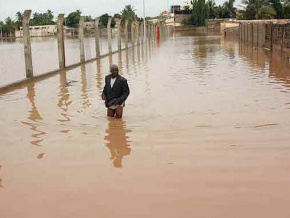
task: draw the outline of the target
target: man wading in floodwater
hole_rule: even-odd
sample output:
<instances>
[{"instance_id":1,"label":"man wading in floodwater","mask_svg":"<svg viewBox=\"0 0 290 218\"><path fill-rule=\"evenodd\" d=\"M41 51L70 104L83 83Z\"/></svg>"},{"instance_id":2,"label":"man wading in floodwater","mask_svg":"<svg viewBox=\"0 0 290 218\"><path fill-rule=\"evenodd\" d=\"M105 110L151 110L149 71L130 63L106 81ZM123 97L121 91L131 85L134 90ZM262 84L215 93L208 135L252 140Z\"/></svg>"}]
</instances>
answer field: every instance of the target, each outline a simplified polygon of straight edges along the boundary
<instances>
[{"instance_id":1,"label":"man wading in floodwater","mask_svg":"<svg viewBox=\"0 0 290 218\"><path fill-rule=\"evenodd\" d=\"M128 97L130 93L129 87L126 79L119 75L119 71L118 66L114 65L112 65L110 70L111 74L106 76L105 79L105 86L103 90L102 97L102 98L105 102L106 107L108 108L107 115L110 117L115 117L119 119L122 118L123 110L124 105L125 107L125 102Z\"/></svg>"}]
</instances>

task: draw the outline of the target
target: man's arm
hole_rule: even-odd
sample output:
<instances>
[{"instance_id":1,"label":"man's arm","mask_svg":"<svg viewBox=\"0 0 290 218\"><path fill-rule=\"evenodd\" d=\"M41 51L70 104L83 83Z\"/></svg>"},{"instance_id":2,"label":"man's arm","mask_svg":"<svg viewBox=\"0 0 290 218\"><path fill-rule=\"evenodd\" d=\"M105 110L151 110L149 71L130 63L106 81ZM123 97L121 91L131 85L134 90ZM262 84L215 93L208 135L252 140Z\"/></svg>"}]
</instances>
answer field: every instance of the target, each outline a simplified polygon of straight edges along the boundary
<instances>
[{"instance_id":1,"label":"man's arm","mask_svg":"<svg viewBox=\"0 0 290 218\"><path fill-rule=\"evenodd\" d=\"M120 98L118 99L117 103L120 104L124 103L128 97L130 93L130 90L128 85L127 80L124 79L124 82L123 80L121 84L122 86L122 94Z\"/></svg>"}]
</instances>

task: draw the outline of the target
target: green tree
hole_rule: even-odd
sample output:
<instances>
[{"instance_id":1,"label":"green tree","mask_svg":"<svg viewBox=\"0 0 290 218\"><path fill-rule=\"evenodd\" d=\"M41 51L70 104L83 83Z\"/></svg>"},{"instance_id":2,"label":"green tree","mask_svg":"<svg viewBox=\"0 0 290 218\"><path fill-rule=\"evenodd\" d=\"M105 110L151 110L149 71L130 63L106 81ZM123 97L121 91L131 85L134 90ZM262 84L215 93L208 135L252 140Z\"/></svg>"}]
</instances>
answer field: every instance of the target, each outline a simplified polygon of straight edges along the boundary
<instances>
[{"instance_id":1,"label":"green tree","mask_svg":"<svg viewBox=\"0 0 290 218\"><path fill-rule=\"evenodd\" d=\"M245 18L249 20L258 19L258 14L260 9L264 6L269 6L269 4L268 0L242 0L242 4L246 5L245 6L244 8L245 10Z\"/></svg>"},{"instance_id":2,"label":"green tree","mask_svg":"<svg viewBox=\"0 0 290 218\"><path fill-rule=\"evenodd\" d=\"M273 18L281 19L283 15L283 9L282 5L281 0L270 0L270 3L273 8L276 12L276 16Z\"/></svg>"},{"instance_id":3,"label":"green tree","mask_svg":"<svg viewBox=\"0 0 290 218\"><path fill-rule=\"evenodd\" d=\"M111 16L110 17L107 13L105 14L104 14L100 17L99 26L102 27L107 27L108 21ZM116 23L114 19L112 19L111 26L113 28L115 27Z\"/></svg>"},{"instance_id":4,"label":"green tree","mask_svg":"<svg viewBox=\"0 0 290 218\"><path fill-rule=\"evenodd\" d=\"M118 13L117 13L115 14L114 14L113 18L116 18L121 19L122 15Z\"/></svg>"},{"instance_id":5,"label":"green tree","mask_svg":"<svg viewBox=\"0 0 290 218\"><path fill-rule=\"evenodd\" d=\"M288 3L284 3L283 8L283 18L286 19L290 19L290 4Z\"/></svg>"},{"instance_id":6,"label":"green tree","mask_svg":"<svg viewBox=\"0 0 290 218\"><path fill-rule=\"evenodd\" d=\"M277 16L277 12L276 11L273 7L269 6L262 6L258 11L257 18L260 19L273 19Z\"/></svg>"},{"instance_id":7,"label":"green tree","mask_svg":"<svg viewBox=\"0 0 290 218\"><path fill-rule=\"evenodd\" d=\"M208 0L207 3L208 7L208 11L209 15L208 13L208 18L213 19L217 17L218 16L217 12L217 8L214 0Z\"/></svg>"},{"instance_id":8,"label":"green tree","mask_svg":"<svg viewBox=\"0 0 290 218\"><path fill-rule=\"evenodd\" d=\"M46 25L52 25L56 24L54 20L54 16L52 11L50 10L49 10L45 13L37 13L37 12L33 14L31 21L30 19L30 24L31 26Z\"/></svg>"},{"instance_id":9,"label":"green tree","mask_svg":"<svg viewBox=\"0 0 290 218\"><path fill-rule=\"evenodd\" d=\"M235 9L234 4L235 0L231 0L224 2L224 3L221 7L220 5L218 12L219 10L218 17L221 18L235 18L236 16L236 7Z\"/></svg>"},{"instance_id":10,"label":"green tree","mask_svg":"<svg viewBox=\"0 0 290 218\"><path fill-rule=\"evenodd\" d=\"M14 24L13 20L9 17L8 16L5 20L5 23L4 28L5 32L9 34L10 36L12 34L13 30Z\"/></svg>"},{"instance_id":11,"label":"green tree","mask_svg":"<svg viewBox=\"0 0 290 218\"><path fill-rule=\"evenodd\" d=\"M92 17L90 16L84 16L84 20L85 22L92 21L93 21Z\"/></svg>"},{"instance_id":12,"label":"green tree","mask_svg":"<svg viewBox=\"0 0 290 218\"><path fill-rule=\"evenodd\" d=\"M19 30L22 25L23 19L23 14L21 12L17 12L16 14L16 18L17 22L16 20L17 28L17 30L18 28Z\"/></svg>"},{"instance_id":13,"label":"green tree","mask_svg":"<svg viewBox=\"0 0 290 218\"><path fill-rule=\"evenodd\" d=\"M193 7L193 14L191 15L190 22L191 24L199 26L203 26L205 25L205 21L207 17L208 7L208 6L205 1L206 0L194 0L192 1Z\"/></svg>"},{"instance_id":14,"label":"green tree","mask_svg":"<svg viewBox=\"0 0 290 218\"><path fill-rule=\"evenodd\" d=\"M130 5L126 5L124 9L123 9L121 13L122 25L124 25L125 21L127 20L130 22L128 23L135 22L137 19L137 15L136 15L134 7L133 7Z\"/></svg>"},{"instance_id":15,"label":"green tree","mask_svg":"<svg viewBox=\"0 0 290 218\"><path fill-rule=\"evenodd\" d=\"M79 22L81 15L82 12L80 10L76 10L78 11L72 12L66 17L65 22L66 26L73 28L76 28L79 24Z\"/></svg>"}]
</instances>

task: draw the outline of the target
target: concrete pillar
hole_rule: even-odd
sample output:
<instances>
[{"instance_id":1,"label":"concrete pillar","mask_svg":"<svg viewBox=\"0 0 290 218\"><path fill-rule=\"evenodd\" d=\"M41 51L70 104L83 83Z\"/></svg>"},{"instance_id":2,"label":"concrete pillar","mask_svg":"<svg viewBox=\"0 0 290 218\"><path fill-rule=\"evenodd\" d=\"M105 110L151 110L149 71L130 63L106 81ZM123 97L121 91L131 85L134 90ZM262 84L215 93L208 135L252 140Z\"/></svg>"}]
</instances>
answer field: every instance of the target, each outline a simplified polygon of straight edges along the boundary
<instances>
[{"instance_id":1,"label":"concrete pillar","mask_svg":"<svg viewBox=\"0 0 290 218\"><path fill-rule=\"evenodd\" d=\"M245 43L248 43L248 24L245 24Z\"/></svg>"},{"instance_id":2,"label":"concrete pillar","mask_svg":"<svg viewBox=\"0 0 290 218\"><path fill-rule=\"evenodd\" d=\"M131 24L131 42L133 47L135 45L134 41L135 43L135 24L133 21Z\"/></svg>"},{"instance_id":3,"label":"concrete pillar","mask_svg":"<svg viewBox=\"0 0 290 218\"><path fill-rule=\"evenodd\" d=\"M32 78L33 76L33 71L32 58L31 43L30 39L29 22L31 14L31 10L27 10L24 12L23 19L23 36L24 46L25 62L26 74L26 78Z\"/></svg>"},{"instance_id":4,"label":"concrete pillar","mask_svg":"<svg viewBox=\"0 0 290 218\"><path fill-rule=\"evenodd\" d=\"M258 24L253 24L253 41L252 42L253 46L258 46Z\"/></svg>"},{"instance_id":5,"label":"concrete pillar","mask_svg":"<svg viewBox=\"0 0 290 218\"><path fill-rule=\"evenodd\" d=\"M281 51L283 55L284 49L284 44L285 30L285 24L282 25L282 30L281 43Z\"/></svg>"},{"instance_id":6,"label":"concrete pillar","mask_svg":"<svg viewBox=\"0 0 290 218\"><path fill-rule=\"evenodd\" d=\"M117 23L117 32L118 46L118 51L120 52L122 50L121 37L121 18Z\"/></svg>"},{"instance_id":7,"label":"concrete pillar","mask_svg":"<svg viewBox=\"0 0 290 218\"><path fill-rule=\"evenodd\" d=\"M148 37L149 42L151 39L151 23L148 23L147 25L148 35L147 33Z\"/></svg>"},{"instance_id":8,"label":"concrete pillar","mask_svg":"<svg viewBox=\"0 0 290 218\"><path fill-rule=\"evenodd\" d=\"M128 48L128 43L129 39L128 34L128 22L130 21L126 20L125 23L125 46L127 50Z\"/></svg>"},{"instance_id":9,"label":"concrete pillar","mask_svg":"<svg viewBox=\"0 0 290 218\"><path fill-rule=\"evenodd\" d=\"M249 26L249 42L252 46L253 44L253 24L252 22Z\"/></svg>"},{"instance_id":10,"label":"concrete pillar","mask_svg":"<svg viewBox=\"0 0 290 218\"><path fill-rule=\"evenodd\" d=\"M58 50L59 64L59 68L61 68L61 69L65 68L65 53L64 36L63 22L64 20L64 14L59 14L57 24L57 38Z\"/></svg>"},{"instance_id":11,"label":"concrete pillar","mask_svg":"<svg viewBox=\"0 0 290 218\"><path fill-rule=\"evenodd\" d=\"M240 22L239 27L239 41L243 40L242 39L242 24Z\"/></svg>"},{"instance_id":12,"label":"concrete pillar","mask_svg":"<svg viewBox=\"0 0 290 218\"><path fill-rule=\"evenodd\" d=\"M140 43L140 26L139 22L136 22L136 42L138 46Z\"/></svg>"},{"instance_id":13,"label":"concrete pillar","mask_svg":"<svg viewBox=\"0 0 290 218\"><path fill-rule=\"evenodd\" d=\"M112 36L111 27L112 17L110 17L108 21L107 27L108 41L108 51L111 55L112 51Z\"/></svg>"},{"instance_id":14,"label":"concrete pillar","mask_svg":"<svg viewBox=\"0 0 290 218\"><path fill-rule=\"evenodd\" d=\"M94 22L95 28L95 44L96 54L96 58L100 58L100 38L99 23L99 18L95 18L95 24Z\"/></svg>"},{"instance_id":15,"label":"concrete pillar","mask_svg":"<svg viewBox=\"0 0 290 218\"><path fill-rule=\"evenodd\" d=\"M251 43L251 37L252 33L251 28L251 24L248 23L247 26L247 43Z\"/></svg>"},{"instance_id":16,"label":"concrete pillar","mask_svg":"<svg viewBox=\"0 0 290 218\"><path fill-rule=\"evenodd\" d=\"M140 25L140 42L141 40L140 44L142 44L144 41L144 23L143 21Z\"/></svg>"},{"instance_id":17,"label":"concrete pillar","mask_svg":"<svg viewBox=\"0 0 290 218\"><path fill-rule=\"evenodd\" d=\"M246 24L243 24L243 41L246 42L246 26L247 28Z\"/></svg>"},{"instance_id":18,"label":"concrete pillar","mask_svg":"<svg viewBox=\"0 0 290 218\"><path fill-rule=\"evenodd\" d=\"M266 25L264 23L260 23L262 24L259 24L258 35L258 47L264 47L266 42Z\"/></svg>"},{"instance_id":19,"label":"concrete pillar","mask_svg":"<svg viewBox=\"0 0 290 218\"><path fill-rule=\"evenodd\" d=\"M79 32L80 48L80 61L83 62L85 61L85 57L84 44L84 18L85 17L81 16L79 22Z\"/></svg>"}]
</instances>

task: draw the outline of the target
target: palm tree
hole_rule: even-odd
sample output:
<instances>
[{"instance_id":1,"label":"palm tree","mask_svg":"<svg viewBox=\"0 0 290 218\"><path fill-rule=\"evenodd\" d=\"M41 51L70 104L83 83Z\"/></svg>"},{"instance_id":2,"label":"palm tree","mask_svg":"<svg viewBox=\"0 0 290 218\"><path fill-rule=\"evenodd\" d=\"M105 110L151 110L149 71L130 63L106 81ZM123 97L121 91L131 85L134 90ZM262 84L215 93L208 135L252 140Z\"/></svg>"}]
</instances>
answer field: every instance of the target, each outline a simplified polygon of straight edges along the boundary
<instances>
[{"instance_id":1,"label":"palm tree","mask_svg":"<svg viewBox=\"0 0 290 218\"><path fill-rule=\"evenodd\" d=\"M245 8L245 18L248 19L252 20L253 19L258 19L258 14L260 9L264 6L269 6L269 2L266 0L242 0L242 4L247 5L243 8Z\"/></svg>"},{"instance_id":2,"label":"palm tree","mask_svg":"<svg viewBox=\"0 0 290 218\"><path fill-rule=\"evenodd\" d=\"M123 9L121 13L122 25L124 25L125 21L127 20L130 22L128 23L135 22L137 20L137 16L135 12L136 10L130 5L126 5L124 9Z\"/></svg>"},{"instance_id":3,"label":"palm tree","mask_svg":"<svg viewBox=\"0 0 290 218\"><path fill-rule=\"evenodd\" d=\"M13 22L11 18L9 17L8 16L5 20L6 25L9 31L9 35L12 36Z\"/></svg>"},{"instance_id":4,"label":"palm tree","mask_svg":"<svg viewBox=\"0 0 290 218\"><path fill-rule=\"evenodd\" d=\"M213 19L217 17L217 13L215 1L213 0L208 0L207 2L209 13L209 15L208 13L210 19Z\"/></svg>"},{"instance_id":5,"label":"palm tree","mask_svg":"<svg viewBox=\"0 0 290 218\"><path fill-rule=\"evenodd\" d=\"M17 28L18 29L20 29L21 25L22 27L23 18L23 14L22 13L18 11L16 14L16 18L17 22L16 20Z\"/></svg>"}]
</instances>

